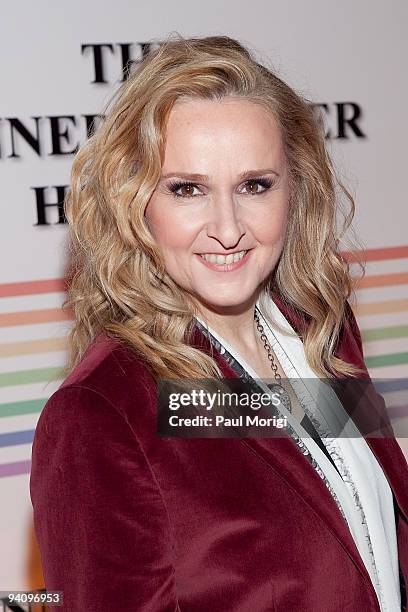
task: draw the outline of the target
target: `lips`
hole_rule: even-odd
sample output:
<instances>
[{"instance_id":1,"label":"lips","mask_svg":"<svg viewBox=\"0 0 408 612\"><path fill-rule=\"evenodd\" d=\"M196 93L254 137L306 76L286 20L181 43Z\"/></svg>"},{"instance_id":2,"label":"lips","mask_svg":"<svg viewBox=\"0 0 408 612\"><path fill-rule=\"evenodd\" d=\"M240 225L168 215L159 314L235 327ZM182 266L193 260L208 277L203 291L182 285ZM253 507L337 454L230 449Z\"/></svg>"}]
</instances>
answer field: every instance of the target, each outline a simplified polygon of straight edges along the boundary
<instances>
[{"instance_id":1,"label":"lips","mask_svg":"<svg viewBox=\"0 0 408 612\"><path fill-rule=\"evenodd\" d=\"M244 266L248 260L248 259L252 250L251 248L250 250L237 252L241 256L236 260L229 263L218 263L218 257L223 258L219 261L226 261L227 257L234 256L234 254L230 254L226 256L217 254L196 254L197 257L202 264L208 268L215 271L220 272L228 272L232 271L237 270ZM209 256L217 258L214 261L208 261ZM244 255L242 256L242 252Z\"/></svg>"},{"instance_id":2,"label":"lips","mask_svg":"<svg viewBox=\"0 0 408 612\"><path fill-rule=\"evenodd\" d=\"M242 250L237 252L228 254L219 254L209 253L201 254L199 255L208 262L220 265L230 264L241 260L245 255L247 251L246 250Z\"/></svg>"}]
</instances>

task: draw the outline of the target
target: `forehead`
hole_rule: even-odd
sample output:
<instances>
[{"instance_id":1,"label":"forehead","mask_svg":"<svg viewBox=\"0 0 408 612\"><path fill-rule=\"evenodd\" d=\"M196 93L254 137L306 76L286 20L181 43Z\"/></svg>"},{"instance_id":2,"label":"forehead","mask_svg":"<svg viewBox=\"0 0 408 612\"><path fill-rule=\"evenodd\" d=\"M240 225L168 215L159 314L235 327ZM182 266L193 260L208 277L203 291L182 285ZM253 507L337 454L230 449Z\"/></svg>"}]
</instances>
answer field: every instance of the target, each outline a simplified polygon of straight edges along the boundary
<instances>
[{"instance_id":1,"label":"forehead","mask_svg":"<svg viewBox=\"0 0 408 612\"><path fill-rule=\"evenodd\" d=\"M227 155L236 158L248 156L263 158L267 157L274 161L282 156L282 141L280 129L274 116L264 107L252 101L235 98L224 98L220 100L215 100L180 98L175 103L168 117L166 136L166 158L175 157L182 160L200 157L206 158Z\"/></svg>"}]
</instances>

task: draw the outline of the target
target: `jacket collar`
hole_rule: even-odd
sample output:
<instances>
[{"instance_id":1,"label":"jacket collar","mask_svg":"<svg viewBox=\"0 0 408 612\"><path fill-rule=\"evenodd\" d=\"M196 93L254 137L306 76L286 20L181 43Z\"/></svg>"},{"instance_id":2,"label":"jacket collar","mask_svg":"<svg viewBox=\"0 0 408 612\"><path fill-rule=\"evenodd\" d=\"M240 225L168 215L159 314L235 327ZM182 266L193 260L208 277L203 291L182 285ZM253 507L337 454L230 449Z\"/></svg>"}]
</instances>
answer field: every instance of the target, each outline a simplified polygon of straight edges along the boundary
<instances>
[{"instance_id":1,"label":"jacket collar","mask_svg":"<svg viewBox=\"0 0 408 612\"><path fill-rule=\"evenodd\" d=\"M296 444L289 435L277 438L243 438L238 440L248 448L293 488L325 523L347 552L355 564L371 585L371 581L348 527L329 491L314 468L304 459ZM394 437L378 438L363 436L383 470L401 512L408 521L408 492L405 487L408 474L407 463L400 447ZM378 410L378 401L382 402L381 407L385 406L384 400L375 391L370 379L358 341L353 330L353 325L348 317L341 334L335 355L364 369L361 378L366 379L366 383L372 393L366 397L374 399L375 409ZM205 335L195 326L190 343L213 356L226 379L239 377L222 356L211 344ZM301 333L305 328L305 320L273 293L273 300L296 332ZM358 426L352 402L348 401L343 404L346 411ZM367 406L372 410L372 403Z\"/></svg>"}]
</instances>

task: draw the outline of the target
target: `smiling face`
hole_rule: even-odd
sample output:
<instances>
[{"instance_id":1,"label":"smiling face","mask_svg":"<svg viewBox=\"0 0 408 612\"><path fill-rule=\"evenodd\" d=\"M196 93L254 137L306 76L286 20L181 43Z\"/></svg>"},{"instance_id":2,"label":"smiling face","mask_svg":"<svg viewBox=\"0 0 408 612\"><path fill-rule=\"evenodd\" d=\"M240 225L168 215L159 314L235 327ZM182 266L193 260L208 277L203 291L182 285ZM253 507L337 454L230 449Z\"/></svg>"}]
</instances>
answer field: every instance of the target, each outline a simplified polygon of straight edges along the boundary
<instances>
[{"instance_id":1,"label":"smiling face","mask_svg":"<svg viewBox=\"0 0 408 612\"><path fill-rule=\"evenodd\" d=\"M250 101L224 98L220 101L198 99L178 100L169 114L165 155L160 181L151 197L145 212L147 223L163 254L167 273L180 286L194 296L205 309L227 314L251 307L255 303L260 283L273 271L281 254L287 222L289 193L287 164L279 129L274 119L266 110Z\"/></svg>"}]
</instances>

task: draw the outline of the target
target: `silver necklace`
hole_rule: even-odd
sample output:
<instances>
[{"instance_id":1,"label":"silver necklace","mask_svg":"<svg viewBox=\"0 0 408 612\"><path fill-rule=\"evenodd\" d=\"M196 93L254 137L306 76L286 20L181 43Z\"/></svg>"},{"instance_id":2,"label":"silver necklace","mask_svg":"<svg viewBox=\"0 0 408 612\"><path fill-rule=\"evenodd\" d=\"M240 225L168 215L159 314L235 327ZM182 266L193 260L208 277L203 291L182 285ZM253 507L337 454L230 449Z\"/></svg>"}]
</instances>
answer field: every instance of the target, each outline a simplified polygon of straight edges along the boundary
<instances>
[{"instance_id":1,"label":"silver necklace","mask_svg":"<svg viewBox=\"0 0 408 612\"><path fill-rule=\"evenodd\" d=\"M264 331L264 328L257 313L255 308L254 315L254 319L256 323L258 332L259 331L261 340L267 353L269 362L275 378L280 383L274 383L267 385L272 391L279 394L282 402L290 413L292 412L292 407L290 398L287 392L284 388L281 382L281 376L278 371L278 367L275 360L270 344L268 342L267 337Z\"/></svg>"}]
</instances>

